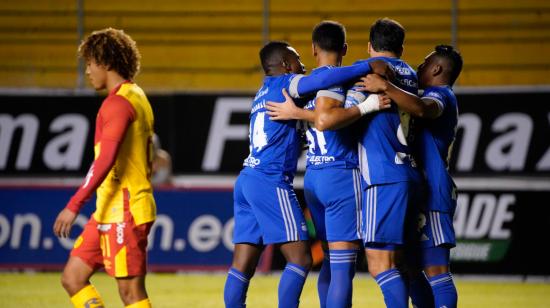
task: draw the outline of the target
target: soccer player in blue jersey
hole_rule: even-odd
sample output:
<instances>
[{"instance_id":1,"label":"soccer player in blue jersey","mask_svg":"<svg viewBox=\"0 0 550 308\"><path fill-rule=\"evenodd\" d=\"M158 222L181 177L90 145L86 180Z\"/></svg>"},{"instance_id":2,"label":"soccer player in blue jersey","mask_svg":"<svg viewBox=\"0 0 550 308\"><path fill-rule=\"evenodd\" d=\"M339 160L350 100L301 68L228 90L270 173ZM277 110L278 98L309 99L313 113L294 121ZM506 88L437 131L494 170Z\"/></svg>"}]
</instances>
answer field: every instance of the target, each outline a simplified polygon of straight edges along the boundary
<instances>
[{"instance_id":1,"label":"soccer player in blue jersey","mask_svg":"<svg viewBox=\"0 0 550 308\"><path fill-rule=\"evenodd\" d=\"M406 241L405 235L409 231L406 227L410 209L414 207L419 195L419 187L423 180L412 156L409 141L410 115L393 104L391 108L368 115L358 122L362 125L360 137L359 160L364 187L362 224L363 238L369 271L381 288L387 307L408 307L408 287L396 265L397 252L402 250ZM371 59L357 61L355 65L375 60L382 60L388 63L395 72L396 85L403 91L417 95L417 79L415 71L406 63L398 58L402 55L405 30L397 21L385 18L376 21L371 27L368 49ZM360 86L355 86L347 92L346 106L364 104L371 95L363 92ZM333 129L349 123L342 117L332 122L328 128ZM428 286L413 289L425 290Z\"/></svg>"},{"instance_id":2,"label":"soccer player in blue jersey","mask_svg":"<svg viewBox=\"0 0 550 308\"><path fill-rule=\"evenodd\" d=\"M352 303L352 282L355 272L355 264L357 252L360 248L361 202L362 193L357 154L357 134L348 127L334 131L324 130L342 110L346 92L345 88L339 85L328 89L318 91L315 97L302 109L291 103L268 103L268 114L274 119L290 119L305 120L307 127L306 135L308 142L307 161L304 188L306 202L311 212L317 236L323 243L325 254L318 280L318 291L321 307L350 307ZM315 76L321 72L340 65L347 50L345 27L339 23L332 21L324 21L315 26L312 35L312 50L318 66L310 76ZM374 94L369 102L369 110L374 111L389 106L389 100L380 102ZM358 119L363 113L355 107L348 111L350 121Z\"/></svg>"},{"instance_id":3,"label":"soccer player in blue jersey","mask_svg":"<svg viewBox=\"0 0 550 308\"><path fill-rule=\"evenodd\" d=\"M421 224L422 265L431 285L436 308L444 307L451 308L457 306L457 293L449 267L450 249L456 245L453 224L453 218L456 207L456 187L448 171L449 156L455 139L458 120L458 110L457 101L452 89L453 84L461 72L463 61L459 52L451 46L443 45L438 45L433 52L428 55L418 69L419 87L424 90L421 98L403 91L389 82L375 75L369 75L363 79L364 85L367 90L374 92L385 92L395 101L400 108L414 116L425 119L419 123L420 133L416 143L418 148L418 157L426 176L428 191L427 201L419 220Z\"/></svg>"},{"instance_id":4,"label":"soccer player in blue jersey","mask_svg":"<svg viewBox=\"0 0 550 308\"><path fill-rule=\"evenodd\" d=\"M385 70L385 64L380 61L327 70L313 76L303 76L304 68L297 52L285 42L270 42L264 46L260 52L261 63L266 75L264 82L253 101L250 118L250 153L244 162L244 167L236 181L234 191L234 213L235 217L234 238L235 248L232 266L228 274L224 291L224 300L227 307L245 307L247 289L263 248L267 244L277 244L288 263L283 272L279 285L279 307L297 307L305 279L311 265L311 257L307 237L305 221L292 186L301 147L301 141L297 127L297 121L272 121L266 114L265 101L284 101L282 90L287 90L294 98L357 78L372 71Z\"/></svg>"}]
</instances>

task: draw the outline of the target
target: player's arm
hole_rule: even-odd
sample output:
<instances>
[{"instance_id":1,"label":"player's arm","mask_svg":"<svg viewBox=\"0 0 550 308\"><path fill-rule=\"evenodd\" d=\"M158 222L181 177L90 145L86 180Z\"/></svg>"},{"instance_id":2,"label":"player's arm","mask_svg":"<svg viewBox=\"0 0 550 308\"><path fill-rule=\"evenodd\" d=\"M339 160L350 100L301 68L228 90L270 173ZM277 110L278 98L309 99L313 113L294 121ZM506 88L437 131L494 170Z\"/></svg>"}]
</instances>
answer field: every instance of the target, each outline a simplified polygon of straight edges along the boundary
<instances>
[{"instance_id":1,"label":"player's arm","mask_svg":"<svg viewBox=\"0 0 550 308\"><path fill-rule=\"evenodd\" d=\"M102 127L102 134L100 138L100 149L99 154L92 164L84 181L65 207L59 214L54 224L54 232L57 236L64 237L68 236L72 225L81 208L101 184L115 163L119 147L123 140L127 129L129 125L135 118L135 111L129 102L121 97L115 96L104 103L101 111L103 120Z\"/></svg>"},{"instance_id":2,"label":"player's arm","mask_svg":"<svg viewBox=\"0 0 550 308\"><path fill-rule=\"evenodd\" d=\"M416 117L433 119L439 117L443 111L443 105L440 101L427 97L421 98L411 93L402 90L390 82L375 74L369 74L361 79L361 85L365 91L374 92L384 92L404 111Z\"/></svg>"},{"instance_id":3,"label":"player's arm","mask_svg":"<svg viewBox=\"0 0 550 308\"><path fill-rule=\"evenodd\" d=\"M314 111L301 108L297 106L289 95L287 91L283 88L282 92L285 98L285 101L281 103L277 102L272 102L270 101L266 103L267 114L270 116L270 120L303 120L314 123L316 117Z\"/></svg>"},{"instance_id":4,"label":"player's arm","mask_svg":"<svg viewBox=\"0 0 550 308\"><path fill-rule=\"evenodd\" d=\"M343 84L372 72L381 74L382 75L392 77L393 71L387 63L381 60L376 60L372 61L367 61L356 64L350 66L338 67L326 70L314 75L297 75L292 80L289 87L289 94L294 98L298 98L304 95L315 92L322 89L326 89L336 85Z\"/></svg>"},{"instance_id":5,"label":"player's arm","mask_svg":"<svg viewBox=\"0 0 550 308\"><path fill-rule=\"evenodd\" d=\"M383 109L389 108L391 103L389 97L382 95L370 95L368 99L350 108L342 108L342 102L330 97L321 96L317 98L315 111L305 110L296 106L292 98L283 88L283 94L286 100L282 103L274 102L270 101L266 103L267 113L272 120L288 120L293 119L306 120L313 123L318 130L334 130L349 125L364 115Z\"/></svg>"}]
</instances>

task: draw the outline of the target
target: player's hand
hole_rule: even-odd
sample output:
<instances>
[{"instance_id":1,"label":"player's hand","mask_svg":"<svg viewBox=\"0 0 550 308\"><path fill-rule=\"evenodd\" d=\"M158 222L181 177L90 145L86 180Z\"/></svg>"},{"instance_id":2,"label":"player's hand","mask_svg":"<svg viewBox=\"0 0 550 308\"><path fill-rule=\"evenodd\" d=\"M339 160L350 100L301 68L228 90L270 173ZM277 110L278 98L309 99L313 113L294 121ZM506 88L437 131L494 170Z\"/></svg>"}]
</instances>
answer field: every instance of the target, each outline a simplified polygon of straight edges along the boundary
<instances>
[{"instance_id":1,"label":"player's hand","mask_svg":"<svg viewBox=\"0 0 550 308\"><path fill-rule=\"evenodd\" d=\"M370 74L361 78L361 81L356 84L361 88L357 89L360 91L365 91L373 93L377 93L386 91L388 86L388 81L381 77L381 76L374 74Z\"/></svg>"},{"instance_id":2,"label":"player's hand","mask_svg":"<svg viewBox=\"0 0 550 308\"><path fill-rule=\"evenodd\" d=\"M266 104L267 113L270 117L270 120L286 120L297 119L296 115L300 110L300 108L296 106L292 98L287 93L286 89L283 89L282 92L285 98L285 101L281 103L277 102L268 101Z\"/></svg>"},{"instance_id":3,"label":"player's hand","mask_svg":"<svg viewBox=\"0 0 550 308\"><path fill-rule=\"evenodd\" d=\"M384 77L389 80L393 80L395 77L395 73L392 67L386 62L382 60L374 60L376 61L369 62L369 64L371 68L373 73Z\"/></svg>"},{"instance_id":4,"label":"player's hand","mask_svg":"<svg viewBox=\"0 0 550 308\"><path fill-rule=\"evenodd\" d=\"M376 94L378 95L379 103L379 110L387 109L391 107L391 99L388 95L384 94Z\"/></svg>"},{"instance_id":5,"label":"player's hand","mask_svg":"<svg viewBox=\"0 0 550 308\"><path fill-rule=\"evenodd\" d=\"M65 238L69 236L71 228L77 216L78 215L65 207L58 215L54 224L53 229L54 233L56 236Z\"/></svg>"}]
</instances>

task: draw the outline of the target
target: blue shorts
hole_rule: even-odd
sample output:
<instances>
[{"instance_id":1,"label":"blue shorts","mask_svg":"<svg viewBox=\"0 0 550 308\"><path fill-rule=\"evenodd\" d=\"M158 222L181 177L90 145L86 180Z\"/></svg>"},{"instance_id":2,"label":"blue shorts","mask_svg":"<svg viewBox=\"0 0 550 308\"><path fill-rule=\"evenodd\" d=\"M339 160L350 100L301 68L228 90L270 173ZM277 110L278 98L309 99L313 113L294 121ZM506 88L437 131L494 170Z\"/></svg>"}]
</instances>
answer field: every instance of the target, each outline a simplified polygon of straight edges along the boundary
<instances>
[{"instance_id":1,"label":"blue shorts","mask_svg":"<svg viewBox=\"0 0 550 308\"><path fill-rule=\"evenodd\" d=\"M255 171L250 171L239 174L234 189L234 217L235 223L233 240L234 244L242 243L265 244L289 242L307 240L307 229L304 217L295 194L291 185L287 183L268 179L259 172Z\"/></svg>"},{"instance_id":2,"label":"blue shorts","mask_svg":"<svg viewBox=\"0 0 550 308\"><path fill-rule=\"evenodd\" d=\"M419 197L422 191L418 183L405 181L393 183L372 185L364 190L363 201L363 224L362 228L364 245L368 248L383 249L393 250L399 246L404 244L406 240L405 236L410 225L406 220L410 215L408 212L413 206L415 209L420 201Z\"/></svg>"},{"instance_id":3,"label":"blue shorts","mask_svg":"<svg viewBox=\"0 0 550 308\"><path fill-rule=\"evenodd\" d=\"M455 234L453 224L453 213L442 212L438 211L429 211L425 212L421 212L418 220L420 225L419 225L421 232L420 239L421 247L426 248L440 247L442 246L450 248L456 246Z\"/></svg>"},{"instance_id":4,"label":"blue shorts","mask_svg":"<svg viewBox=\"0 0 550 308\"><path fill-rule=\"evenodd\" d=\"M304 191L306 202L311 213L318 239L331 242L342 241L353 241L361 238L361 200L362 194L360 174L358 169L327 168L319 169L311 169L306 170L304 181Z\"/></svg>"}]
</instances>

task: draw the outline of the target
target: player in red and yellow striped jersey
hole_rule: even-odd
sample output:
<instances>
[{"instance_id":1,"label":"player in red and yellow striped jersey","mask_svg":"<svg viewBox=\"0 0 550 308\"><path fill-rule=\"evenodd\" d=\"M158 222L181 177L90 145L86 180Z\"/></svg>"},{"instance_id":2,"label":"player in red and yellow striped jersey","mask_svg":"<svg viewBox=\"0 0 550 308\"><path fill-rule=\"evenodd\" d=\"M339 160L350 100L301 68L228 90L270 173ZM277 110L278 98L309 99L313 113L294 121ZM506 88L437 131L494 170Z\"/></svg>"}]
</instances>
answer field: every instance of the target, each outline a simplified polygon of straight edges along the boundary
<instances>
[{"instance_id":1,"label":"player in red and yellow striped jersey","mask_svg":"<svg viewBox=\"0 0 550 308\"><path fill-rule=\"evenodd\" d=\"M83 41L79 48L79 54L87 63L86 72L95 90L108 90L108 95L103 102L97 115L94 145L95 159L83 183L58 216L54 225L54 231L57 236L67 237L78 212L93 193L97 192L96 209L74 246L62 276L62 283L75 307L103 307L103 302L99 294L90 283L89 279L97 269L104 267L108 274L116 278L121 298L126 307L151 307L145 287L147 235L155 219L156 209L150 178L153 155L153 112L145 94L132 80L138 71L140 55L134 41L122 31L109 28L94 32Z\"/></svg>"}]
</instances>

